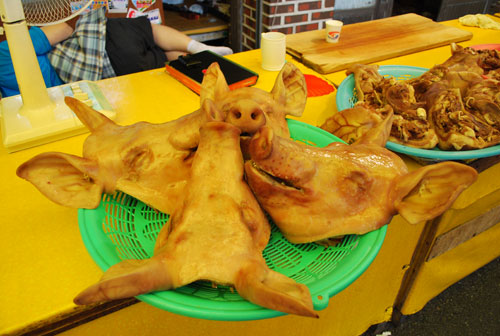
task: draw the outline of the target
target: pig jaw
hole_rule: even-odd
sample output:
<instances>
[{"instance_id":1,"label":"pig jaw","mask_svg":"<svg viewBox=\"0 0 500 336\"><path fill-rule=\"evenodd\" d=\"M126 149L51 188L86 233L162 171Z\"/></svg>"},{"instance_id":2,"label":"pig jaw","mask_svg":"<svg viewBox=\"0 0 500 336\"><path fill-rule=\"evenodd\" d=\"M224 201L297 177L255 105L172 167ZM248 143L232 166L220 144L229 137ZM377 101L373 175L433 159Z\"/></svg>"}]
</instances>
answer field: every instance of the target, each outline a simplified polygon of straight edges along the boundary
<instances>
[{"instance_id":1,"label":"pig jaw","mask_svg":"<svg viewBox=\"0 0 500 336\"><path fill-rule=\"evenodd\" d=\"M270 127L265 126L260 129L252 138L249 145L249 150L252 161L253 173L267 176L269 180L274 180L274 182L268 181L273 184L280 185L297 190L303 190L310 181L316 172L316 165L313 160L308 160L303 154L303 149L297 143L281 140L287 140L275 135L273 131Z\"/></svg>"},{"instance_id":2,"label":"pig jaw","mask_svg":"<svg viewBox=\"0 0 500 336\"><path fill-rule=\"evenodd\" d=\"M369 186L365 193L350 193L357 183L349 183L345 180L340 180L338 184L325 185L325 180L315 181L300 189L277 181L272 177L256 167L250 162L246 162L245 167L248 182L262 206L269 214L288 241L295 244L315 242L327 238L342 236L348 234L362 234L379 228L389 222L395 212L393 207L384 195L389 194L390 186L383 188L377 186L373 189L386 190L377 195L376 207L370 207L369 199L373 199L373 192Z\"/></svg>"}]
</instances>

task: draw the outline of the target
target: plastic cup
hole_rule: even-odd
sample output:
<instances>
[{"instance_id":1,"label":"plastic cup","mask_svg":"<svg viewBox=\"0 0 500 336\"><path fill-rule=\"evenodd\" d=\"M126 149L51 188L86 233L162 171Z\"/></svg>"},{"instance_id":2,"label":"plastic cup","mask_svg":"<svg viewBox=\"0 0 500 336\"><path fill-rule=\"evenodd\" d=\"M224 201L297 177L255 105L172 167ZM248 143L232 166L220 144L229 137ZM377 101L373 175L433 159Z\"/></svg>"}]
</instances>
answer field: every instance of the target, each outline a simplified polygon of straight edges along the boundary
<instances>
[{"instance_id":1,"label":"plastic cup","mask_svg":"<svg viewBox=\"0 0 500 336\"><path fill-rule=\"evenodd\" d=\"M262 68L266 70L273 71L277 71L281 70L285 62L286 48L286 35L282 33L278 32L267 32L261 34L261 42L262 64Z\"/></svg>"},{"instance_id":2,"label":"plastic cup","mask_svg":"<svg viewBox=\"0 0 500 336\"><path fill-rule=\"evenodd\" d=\"M329 20L325 22L326 40L326 42L331 43L337 43L339 40L341 31L343 24L343 22L338 20Z\"/></svg>"}]
</instances>

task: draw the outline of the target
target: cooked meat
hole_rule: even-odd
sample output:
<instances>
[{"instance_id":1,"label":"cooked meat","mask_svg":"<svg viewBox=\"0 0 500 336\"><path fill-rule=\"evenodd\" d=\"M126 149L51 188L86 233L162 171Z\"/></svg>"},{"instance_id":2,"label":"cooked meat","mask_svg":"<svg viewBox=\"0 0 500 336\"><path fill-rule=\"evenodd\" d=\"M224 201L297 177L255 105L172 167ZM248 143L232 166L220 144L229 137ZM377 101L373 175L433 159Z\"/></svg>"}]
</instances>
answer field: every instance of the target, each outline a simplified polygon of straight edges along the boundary
<instances>
[{"instance_id":1,"label":"cooked meat","mask_svg":"<svg viewBox=\"0 0 500 336\"><path fill-rule=\"evenodd\" d=\"M465 48L452 42L451 47L452 56L441 64L445 67L450 71L454 71L459 72L463 71L470 72L474 72L480 75L482 75L484 72L480 65L480 58L479 54L476 50L467 47Z\"/></svg>"},{"instance_id":2,"label":"cooked meat","mask_svg":"<svg viewBox=\"0 0 500 336\"><path fill-rule=\"evenodd\" d=\"M439 83L429 90L433 93L429 95L429 120L437 134L439 139L439 148L446 150L452 149L459 150L484 148L496 144L500 142L500 132L465 109L459 89L450 89Z\"/></svg>"},{"instance_id":3,"label":"cooked meat","mask_svg":"<svg viewBox=\"0 0 500 336\"><path fill-rule=\"evenodd\" d=\"M495 70L500 68L500 52L497 50L482 49L484 50L479 50L477 51L479 55L479 63L480 67L484 70L485 74L489 74L490 71Z\"/></svg>"},{"instance_id":4,"label":"cooked meat","mask_svg":"<svg viewBox=\"0 0 500 336\"><path fill-rule=\"evenodd\" d=\"M479 81L471 86L467 91L464 100L465 108L469 109L473 114L481 119L488 124L494 127L495 129L500 130L500 82L492 79L488 79Z\"/></svg>"},{"instance_id":5,"label":"cooked meat","mask_svg":"<svg viewBox=\"0 0 500 336\"><path fill-rule=\"evenodd\" d=\"M364 101L369 105L380 109L386 105L385 99L383 94L386 87L391 86L395 81L391 78L385 78L378 73L379 65L367 65L357 64L350 67L346 72L346 75L353 74L355 82L355 87L358 101Z\"/></svg>"},{"instance_id":6,"label":"cooked meat","mask_svg":"<svg viewBox=\"0 0 500 336\"><path fill-rule=\"evenodd\" d=\"M364 120L360 122L361 110L341 112L329 118L323 128L342 138L347 137L350 142L374 125L376 121L381 122L379 110L387 104L394 110L394 118L389 140L393 142L412 147L428 149L434 148L439 142L440 149L455 150L481 148L497 144L500 127L500 55L497 50L476 50L452 44L452 55L444 62L433 67L418 77L407 80L396 81L384 77L378 73L378 65L364 65L358 64L350 68L346 73L354 75L358 104L363 103ZM356 135L347 121L350 114L352 121L365 126L356 128ZM436 98L436 91L438 87L453 93ZM454 106L451 112L449 107L442 106L443 100ZM459 107L457 97L464 98ZM429 109L432 109L433 123L430 122L431 113ZM369 110L374 116L365 116ZM434 102L441 105L433 106ZM446 113L452 113L447 117Z\"/></svg>"},{"instance_id":7,"label":"cooked meat","mask_svg":"<svg viewBox=\"0 0 500 336\"><path fill-rule=\"evenodd\" d=\"M361 83L356 86L358 97L364 97L364 100L359 100L357 104L363 104L363 108L371 112L377 116L370 117L366 117L364 123L373 124L375 120L382 120L381 111L387 111L387 105L394 111L394 119L391 131L390 141L418 148L432 148L436 146L438 140L426 117L425 102L416 100L414 87L408 82L398 81L392 78L385 78L378 73L378 65L364 65L358 64L349 69L347 73L353 73L355 78L359 80L366 80L368 84ZM329 126L329 131L338 136L338 132L346 132L345 127L341 130L337 127ZM347 112L341 112L339 116L333 118L339 121L344 118ZM358 137L368 128L357 128ZM424 79L430 83L430 79ZM423 89L424 93L428 88ZM329 120L330 124L334 120ZM362 94L358 93L363 90ZM357 120L359 123L359 116Z\"/></svg>"},{"instance_id":8,"label":"cooked meat","mask_svg":"<svg viewBox=\"0 0 500 336\"><path fill-rule=\"evenodd\" d=\"M410 84L414 89L416 101L423 101L426 93L432 84L442 80L448 72L448 70L445 66L441 65L436 65L424 73L420 76L408 80L408 84Z\"/></svg>"}]
</instances>

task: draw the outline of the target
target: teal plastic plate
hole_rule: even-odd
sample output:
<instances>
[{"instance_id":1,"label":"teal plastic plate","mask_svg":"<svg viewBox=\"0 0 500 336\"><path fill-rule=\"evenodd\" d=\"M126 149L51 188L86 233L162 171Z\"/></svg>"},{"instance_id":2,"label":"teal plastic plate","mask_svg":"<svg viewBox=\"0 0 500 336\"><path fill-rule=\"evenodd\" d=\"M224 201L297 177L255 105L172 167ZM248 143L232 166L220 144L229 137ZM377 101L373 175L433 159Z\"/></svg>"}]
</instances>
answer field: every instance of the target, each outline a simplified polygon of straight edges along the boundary
<instances>
[{"instance_id":1,"label":"teal plastic plate","mask_svg":"<svg viewBox=\"0 0 500 336\"><path fill-rule=\"evenodd\" d=\"M430 149L420 149L402 145L389 141L386 145L387 148L395 152L405 154L431 162L450 160L466 160L475 159L493 156L500 154L500 145L497 145L482 149L473 150L451 151L445 151L438 148ZM352 74L344 79L339 86L336 96L336 103L338 111L353 107L357 100L354 78ZM419 76L429 69L419 67L395 65L383 65L379 67L379 73L386 77L393 77L399 80L406 80Z\"/></svg>"},{"instance_id":2,"label":"teal plastic plate","mask_svg":"<svg viewBox=\"0 0 500 336\"><path fill-rule=\"evenodd\" d=\"M316 310L322 310L328 306L329 298L346 288L366 270L380 250L385 237L387 226L363 235L346 235L338 245L326 248L317 244L292 244L285 239L275 225L271 223L272 227L270 241L263 253L265 260L270 268L308 286ZM168 219L168 215L159 212L130 196L119 192L113 195L104 195L100 206L94 210L79 209L78 216L80 229L84 244L93 259L103 271L124 259L144 259L152 256L156 238L161 228ZM198 281L174 290L155 292L138 296L138 299L159 308L182 315L204 319L237 321L262 319L285 315L283 313L258 306L243 299L231 287L221 286L214 288L210 282ZM287 120L293 138L309 145L323 147L340 139L323 130L296 120Z\"/></svg>"}]
</instances>

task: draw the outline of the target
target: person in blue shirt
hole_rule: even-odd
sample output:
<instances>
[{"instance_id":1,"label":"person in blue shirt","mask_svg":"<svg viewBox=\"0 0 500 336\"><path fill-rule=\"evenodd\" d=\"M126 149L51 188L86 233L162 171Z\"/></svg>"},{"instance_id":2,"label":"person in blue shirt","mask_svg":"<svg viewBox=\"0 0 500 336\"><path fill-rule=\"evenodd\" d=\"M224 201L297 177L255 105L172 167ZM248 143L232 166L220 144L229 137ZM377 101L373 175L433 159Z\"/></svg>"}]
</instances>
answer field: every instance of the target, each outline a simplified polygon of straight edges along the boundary
<instances>
[{"instance_id":1,"label":"person in blue shirt","mask_svg":"<svg viewBox=\"0 0 500 336\"><path fill-rule=\"evenodd\" d=\"M192 39L188 36L168 26L153 24L144 16L131 19L121 18L105 18L105 7L90 12L80 17L74 29L66 22L39 28L33 26L29 31L45 82L47 88L71 82L82 80L88 80L92 81L162 67L167 60L175 59L180 55L188 53L195 53L206 50L210 50L221 55L231 54L232 50L228 47L210 46ZM0 92L2 97L6 97L19 94L19 90L8 46L8 41L2 41L0 45Z\"/></svg>"},{"instance_id":2,"label":"person in blue shirt","mask_svg":"<svg viewBox=\"0 0 500 336\"><path fill-rule=\"evenodd\" d=\"M48 53L52 50L53 46L69 37L72 33L73 29L69 25L60 23L55 25L42 27L31 27L29 31L33 44L46 86L50 87L64 84L51 65L48 58ZM19 90L11 58L7 41L0 42L0 92L2 97L6 97L19 94Z\"/></svg>"}]
</instances>

